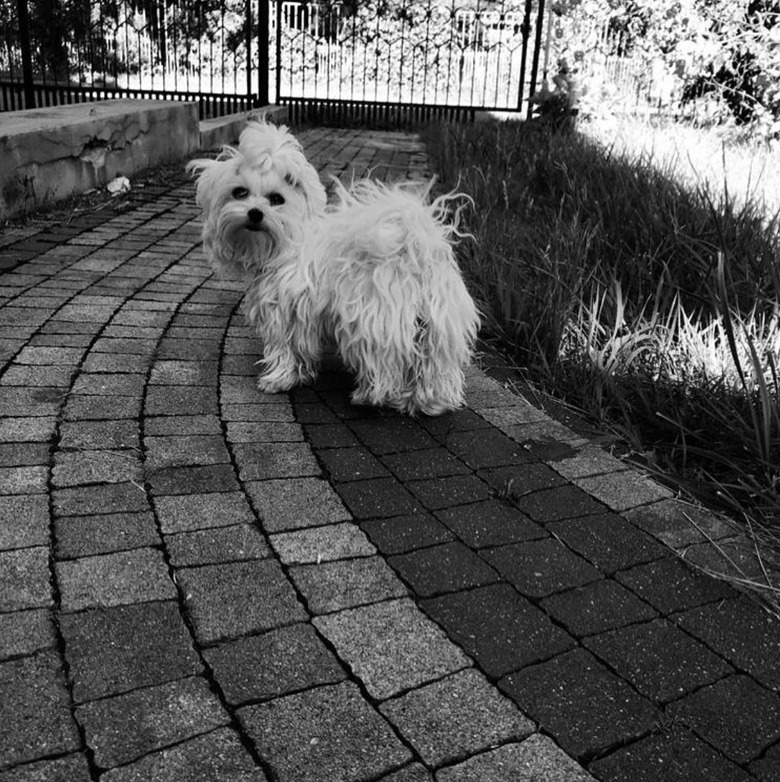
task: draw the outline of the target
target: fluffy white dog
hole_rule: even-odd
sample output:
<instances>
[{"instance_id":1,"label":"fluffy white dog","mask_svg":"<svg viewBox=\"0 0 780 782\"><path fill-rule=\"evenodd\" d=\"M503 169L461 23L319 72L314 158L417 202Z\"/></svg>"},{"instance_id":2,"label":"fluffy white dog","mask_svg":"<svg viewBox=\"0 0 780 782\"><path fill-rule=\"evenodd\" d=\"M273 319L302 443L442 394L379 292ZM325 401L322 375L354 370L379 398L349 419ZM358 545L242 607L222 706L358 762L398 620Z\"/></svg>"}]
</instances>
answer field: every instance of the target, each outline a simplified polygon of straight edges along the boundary
<instances>
[{"instance_id":1,"label":"fluffy white dog","mask_svg":"<svg viewBox=\"0 0 780 782\"><path fill-rule=\"evenodd\" d=\"M463 282L451 246L458 236L457 219L447 221L453 194L429 200L430 185L388 185L362 180L348 190L337 184L337 203L327 208L325 188L288 128L254 121L242 131L238 148L225 147L217 159L192 160L188 169L198 174L197 201L204 211L203 239L206 255L218 270L241 266L248 279L248 316L260 335L264 350L258 388L272 394L314 380L324 346L334 343L345 365L356 374L357 387L351 398L354 404L384 405L409 413L439 414L463 405L464 367L469 363L479 324L478 311Z\"/></svg>"}]
</instances>

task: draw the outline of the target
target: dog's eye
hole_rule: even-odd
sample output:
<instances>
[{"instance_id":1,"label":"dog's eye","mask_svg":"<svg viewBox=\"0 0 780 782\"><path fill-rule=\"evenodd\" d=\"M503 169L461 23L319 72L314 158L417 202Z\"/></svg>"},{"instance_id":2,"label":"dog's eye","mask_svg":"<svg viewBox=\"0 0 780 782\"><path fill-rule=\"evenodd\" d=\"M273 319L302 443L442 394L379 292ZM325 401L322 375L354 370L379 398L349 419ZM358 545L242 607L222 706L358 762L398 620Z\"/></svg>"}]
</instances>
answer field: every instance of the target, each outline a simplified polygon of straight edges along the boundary
<instances>
[{"instance_id":1,"label":"dog's eye","mask_svg":"<svg viewBox=\"0 0 780 782\"><path fill-rule=\"evenodd\" d=\"M285 198L281 194L273 192L268 197L269 204L272 206L279 206L285 204Z\"/></svg>"},{"instance_id":2,"label":"dog's eye","mask_svg":"<svg viewBox=\"0 0 780 782\"><path fill-rule=\"evenodd\" d=\"M237 200L242 200L246 199L249 195L249 190L244 187L235 187L232 192L232 197Z\"/></svg>"}]
</instances>

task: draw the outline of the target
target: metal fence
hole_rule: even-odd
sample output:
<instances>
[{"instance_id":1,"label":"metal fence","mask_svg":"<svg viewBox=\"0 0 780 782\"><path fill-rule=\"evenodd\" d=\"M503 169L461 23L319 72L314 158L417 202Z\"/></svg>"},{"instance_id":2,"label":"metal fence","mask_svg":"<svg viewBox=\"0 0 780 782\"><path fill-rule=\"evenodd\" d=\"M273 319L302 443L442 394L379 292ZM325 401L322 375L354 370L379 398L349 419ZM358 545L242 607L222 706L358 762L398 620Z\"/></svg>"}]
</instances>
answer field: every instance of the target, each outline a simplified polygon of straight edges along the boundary
<instances>
[{"instance_id":1,"label":"metal fence","mask_svg":"<svg viewBox=\"0 0 780 782\"><path fill-rule=\"evenodd\" d=\"M481 110L525 111L536 79L544 4L527 0L425 0L356 4L311 4L290 0L279 3L276 45L277 101L291 106L322 107L363 106L376 112L392 110L400 106L444 112L470 112Z\"/></svg>"},{"instance_id":2,"label":"metal fence","mask_svg":"<svg viewBox=\"0 0 780 782\"><path fill-rule=\"evenodd\" d=\"M267 100L267 69L258 67L263 53L268 63L268 35L263 46L257 30L267 19L268 3L251 0L223 0L193 3L182 0L65 0L27 4L24 0L0 0L0 110L40 107L89 100L123 97L159 98L198 101L202 118L246 110Z\"/></svg>"},{"instance_id":3,"label":"metal fence","mask_svg":"<svg viewBox=\"0 0 780 782\"><path fill-rule=\"evenodd\" d=\"M544 0L237 0L208 0L196 3L179 0L65 0L31 3L20 0L0 0L0 111L118 97L164 98L199 101L202 118L243 111L275 100L296 110L361 110L365 116L403 108L413 111L470 112L480 109L527 111L539 68Z\"/></svg>"}]
</instances>

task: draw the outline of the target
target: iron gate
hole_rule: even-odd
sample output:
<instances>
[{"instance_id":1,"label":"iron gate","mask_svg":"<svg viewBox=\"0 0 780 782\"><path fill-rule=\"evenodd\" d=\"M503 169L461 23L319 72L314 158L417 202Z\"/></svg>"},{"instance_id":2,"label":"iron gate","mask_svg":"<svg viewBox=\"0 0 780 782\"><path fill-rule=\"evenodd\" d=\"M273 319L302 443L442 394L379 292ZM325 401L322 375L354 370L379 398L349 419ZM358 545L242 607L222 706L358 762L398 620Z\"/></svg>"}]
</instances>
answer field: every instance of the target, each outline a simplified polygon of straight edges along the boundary
<instances>
[{"instance_id":1,"label":"iron gate","mask_svg":"<svg viewBox=\"0 0 780 782\"><path fill-rule=\"evenodd\" d=\"M302 112L349 114L364 121L381 116L397 123L400 109L423 117L435 114L468 115L482 109L525 111L537 78L544 0L259 0L100 0L46 0L34 4L21 0L0 0L0 111L118 97L166 98L198 101L202 118L244 111L272 102L289 105L293 119Z\"/></svg>"},{"instance_id":2,"label":"iron gate","mask_svg":"<svg viewBox=\"0 0 780 782\"><path fill-rule=\"evenodd\" d=\"M314 3L303 0L277 0L275 17L276 101L296 111L310 110L375 116L404 109L421 114L473 114L476 110L527 111L538 75L544 0L353 0Z\"/></svg>"}]
</instances>

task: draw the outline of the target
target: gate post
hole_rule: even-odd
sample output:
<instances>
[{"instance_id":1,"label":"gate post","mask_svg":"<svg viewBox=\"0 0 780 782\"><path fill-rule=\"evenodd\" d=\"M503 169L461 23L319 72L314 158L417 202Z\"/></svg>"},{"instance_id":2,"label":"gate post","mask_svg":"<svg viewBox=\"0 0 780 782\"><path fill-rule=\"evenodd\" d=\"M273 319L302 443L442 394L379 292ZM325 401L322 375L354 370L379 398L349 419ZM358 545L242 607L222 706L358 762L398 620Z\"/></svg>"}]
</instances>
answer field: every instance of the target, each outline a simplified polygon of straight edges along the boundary
<instances>
[{"instance_id":1,"label":"gate post","mask_svg":"<svg viewBox=\"0 0 780 782\"><path fill-rule=\"evenodd\" d=\"M35 94L33 82L32 51L30 38L29 19L26 0L17 0L17 9L19 23L20 43L22 58L22 66L25 108L30 109L35 108Z\"/></svg>"},{"instance_id":2,"label":"gate post","mask_svg":"<svg viewBox=\"0 0 780 782\"><path fill-rule=\"evenodd\" d=\"M269 21L269 0L259 0L258 19L258 73L259 81L257 101L259 106L269 106L269 79L270 61L269 40L270 36Z\"/></svg>"},{"instance_id":3,"label":"gate post","mask_svg":"<svg viewBox=\"0 0 780 782\"><path fill-rule=\"evenodd\" d=\"M545 0L539 0L535 34L535 40L533 57L532 62L531 81L530 86L527 119L531 119L532 115L533 107L530 101L530 98L536 90L536 85L538 74L540 52L542 36L542 31L545 9Z\"/></svg>"}]
</instances>

